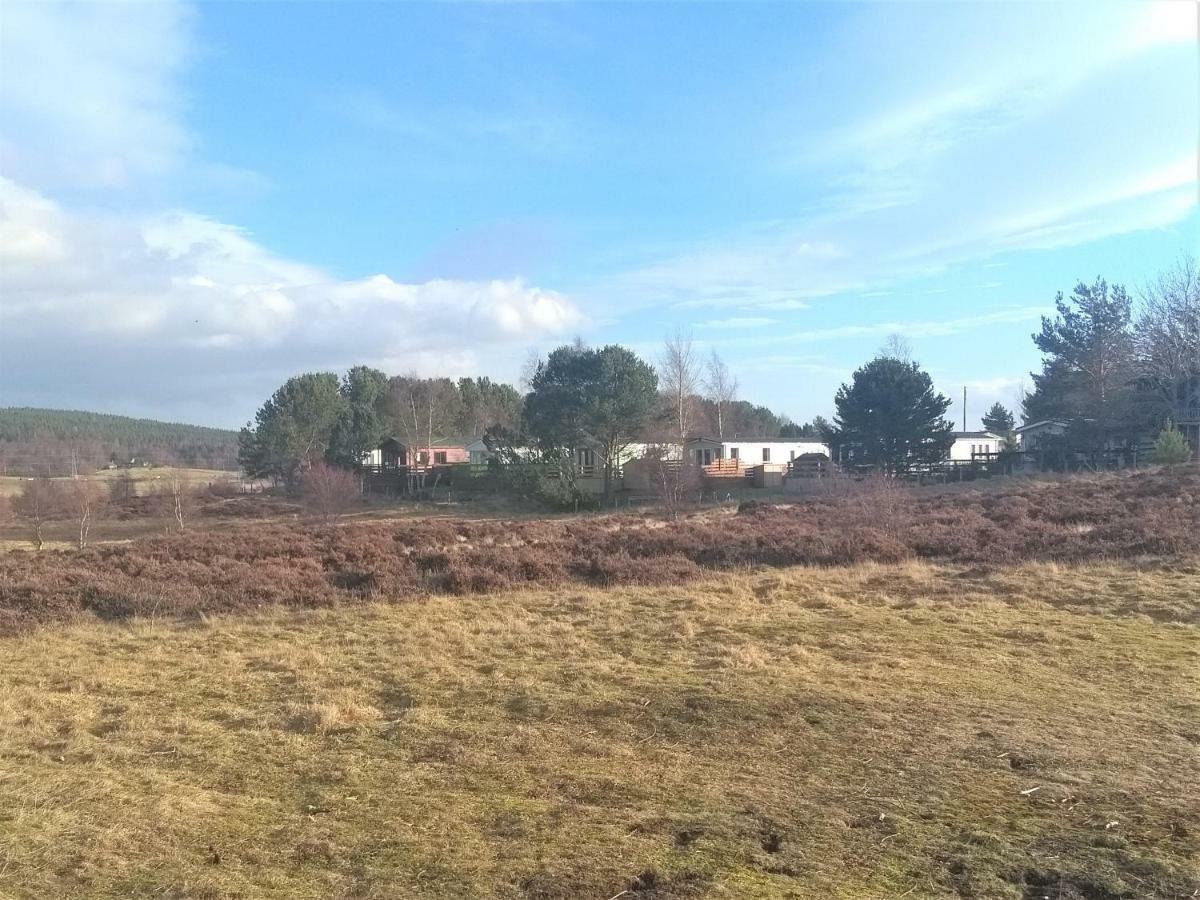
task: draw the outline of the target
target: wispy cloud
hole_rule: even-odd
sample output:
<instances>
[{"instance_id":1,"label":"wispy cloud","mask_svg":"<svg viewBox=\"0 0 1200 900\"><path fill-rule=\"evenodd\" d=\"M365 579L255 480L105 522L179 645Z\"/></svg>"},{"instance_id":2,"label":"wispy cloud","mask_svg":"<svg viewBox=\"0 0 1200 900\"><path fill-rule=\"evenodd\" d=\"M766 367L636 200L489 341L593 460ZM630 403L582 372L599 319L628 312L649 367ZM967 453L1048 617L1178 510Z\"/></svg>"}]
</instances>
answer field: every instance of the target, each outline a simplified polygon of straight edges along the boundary
<instances>
[{"instance_id":1,"label":"wispy cloud","mask_svg":"<svg viewBox=\"0 0 1200 900\"><path fill-rule=\"evenodd\" d=\"M835 86L857 116L822 130L805 125L791 141L775 142L771 178L828 185L818 201L790 219L770 221L760 229L742 227L631 271L613 284L630 285L635 296L662 298L682 308L735 305L766 309L783 295L875 297L909 279L1001 253L1062 248L1178 223L1196 209L1197 196L1195 111L1200 104L1195 51L1179 35L1196 36L1196 3L1168 3L1022 7L1020 16L1005 8L961 5L933 19L883 5L864 10L861 33L851 30L836 51L841 58L863 60L868 71L855 76L875 87L872 65L906 73L865 95L850 83ZM1078 49L1060 53L1059 28L1069 26L1079 39ZM876 47L878 34L903 35L921 30L921 41L892 40ZM1095 132L1096 121L1124 122L1119 128ZM1154 141L1129 140L1132 133L1155 135Z\"/></svg>"},{"instance_id":2,"label":"wispy cloud","mask_svg":"<svg viewBox=\"0 0 1200 900\"><path fill-rule=\"evenodd\" d=\"M729 318L708 320L697 323L696 328L729 330L754 329L763 327L776 323L776 319L760 317L733 317Z\"/></svg>"},{"instance_id":3,"label":"wispy cloud","mask_svg":"<svg viewBox=\"0 0 1200 900\"><path fill-rule=\"evenodd\" d=\"M978 315L948 319L910 320L892 320L794 331L783 334L730 339L728 343L735 345L758 346L788 343L820 343L847 339L898 334L906 338L924 338L949 336L1001 324L1036 321L1050 310L1048 306L1021 306L1002 309Z\"/></svg>"},{"instance_id":4,"label":"wispy cloud","mask_svg":"<svg viewBox=\"0 0 1200 900\"><path fill-rule=\"evenodd\" d=\"M437 153L459 155L483 142L537 158L560 158L574 156L590 146L597 130L594 123L583 121L578 114L528 99L514 99L500 106L455 106L433 109L407 106L402 99L384 97L372 89L354 88L333 92L328 103L328 108L354 126Z\"/></svg>"},{"instance_id":5,"label":"wispy cloud","mask_svg":"<svg viewBox=\"0 0 1200 900\"><path fill-rule=\"evenodd\" d=\"M183 101L178 81L190 54L191 11L179 4L90 4L6 3L0 33L0 58L4 59L0 88L0 147L5 173L41 185L95 188L132 187L139 179L169 175L192 149L194 140L182 121Z\"/></svg>"},{"instance_id":6,"label":"wispy cloud","mask_svg":"<svg viewBox=\"0 0 1200 900\"><path fill-rule=\"evenodd\" d=\"M791 298L782 300L761 302L744 308L750 309L788 311L802 310L811 308L811 303L800 299Z\"/></svg>"}]
</instances>

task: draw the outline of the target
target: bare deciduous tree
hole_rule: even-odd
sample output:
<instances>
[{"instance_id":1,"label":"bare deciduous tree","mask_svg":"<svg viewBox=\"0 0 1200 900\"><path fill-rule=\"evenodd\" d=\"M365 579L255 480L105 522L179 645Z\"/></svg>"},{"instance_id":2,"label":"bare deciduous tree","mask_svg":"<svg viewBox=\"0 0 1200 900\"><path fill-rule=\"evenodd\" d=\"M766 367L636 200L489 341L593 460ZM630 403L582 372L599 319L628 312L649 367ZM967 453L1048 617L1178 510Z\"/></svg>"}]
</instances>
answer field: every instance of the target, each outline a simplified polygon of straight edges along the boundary
<instances>
[{"instance_id":1,"label":"bare deciduous tree","mask_svg":"<svg viewBox=\"0 0 1200 900\"><path fill-rule=\"evenodd\" d=\"M193 487L185 481L176 473L171 477L170 486L174 518L179 531L184 531L193 506L195 493Z\"/></svg>"},{"instance_id":2,"label":"bare deciduous tree","mask_svg":"<svg viewBox=\"0 0 1200 900\"><path fill-rule=\"evenodd\" d=\"M672 423L680 448L684 446L694 427L698 385L700 378L700 363L691 335L680 329L665 341L659 367L660 388L670 399Z\"/></svg>"},{"instance_id":3,"label":"bare deciduous tree","mask_svg":"<svg viewBox=\"0 0 1200 900\"><path fill-rule=\"evenodd\" d=\"M129 471L125 470L107 481L110 502L115 505L123 504L136 497L138 493L137 488L137 481L133 479Z\"/></svg>"},{"instance_id":4,"label":"bare deciduous tree","mask_svg":"<svg viewBox=\"0 0 1200 900\"><path fill-rule=\"evenodd\" d=\"M78 525L77 547L82 550L86 548L92 526L102 513L108 495L99 483L80 476L70 481L66 490L67 506L74 520Z\"/></svg>"},{"instance_id":5,"label":"bare deciduous tree","mask_svg":"<svg viewBox=\"0 0 1200 900\"><path fill-rule=\"evenodd\" d=\"M62 518L65 512L64 493L58 484L45 476L24 481L20 494L12 502L13 512L17 518L27 524L31 531L31 539L37 549L41 549L44 542L44 527L48 523Z\"/></svg>"},{"instance_id":6,"label":"bare deciduous tree","mask_svg":"<svg viewBox=\"0 0 1200 900\"><path fill-rule=\"evenodd\" d=\"M717 439L724 440L725 418L729 406L736 399L738 388L738 381L730 372L727 366L714 348L707 363L704 381L704 387L715 408Z\"/></svg>"},{"instance_id":7,"label":"bare deciduous tree","mask_svg":"<svg viewBox=\"0 0 1200 900\"><path fill-rule=\"evenodd\" d=\"M677 519L681 508L689 497L699 497L703 484L703 474L701 468L688 459L685 452L680 460L662 447L649 448L646 456L649 480L658 495L662 508L670 519Z\"/></svg>"},{"instance_id":8,"label":"bare deciduous tree","mask_svg":"<svg viewBox=\"0 0 1200 900\"><path fill-rule=\"evenodd\" d=\"M1139 372L1150 382L1165 418L1192 419L1200 406L1200 270L1194 257L1184 257L1176 265L1142 290L1135 332L1135 348Z\"/></svg>"},{"instance_id":9,"label":"bare deciduous tree","mask_svg":"<svg viewBox=\"0 0 1200 900\"><path fill-rule=\"evenodd\" d=\"M306 504L313 513L329 521L347 513L361 499L361 486L358 476L348 470L321 462L317 462L303 475L302 486L302 494Z\"/></svg>"},{"instance_id":10,"label":"bare deciduous tree","mask_svg":"<svg viewBox=\"0 0 1200 900\"><path fill-rule=\"evenodd\" d=\"M410 374L393 378L390 382L392 411L401 439L414 454L430 451L436 438L443 437L446 430L451 427L458 416L459 395L454 383L447 379L426 379ZM419 458L409 460L410 467L419 464Z\"/></svg>"},{"instance_id":11,"label":"bare deciduous tree","mask_svg":"<svg viewBox=\"0 0 1200 900\"><path fill-rule=\"evenodd\" d=\"M544 363L541 355L536 349L530 349L521 367L518 384L523 391L528 392L532 389L533 381L539 368Z\"/></svg>"},{"instance_id":12,"label":"bare deciduous tree","mask_svg":"<svg viewBox=\"0 0 1200 900\"><path fill-rule=\"evenodd\" d=\"M878 356L895 359L905 362L913 362L912 348L908 340L898 333L893 333L887 337L879 351Z\"/></svg>"},{"instance_id":13,"label":"bare deciduous tree","mask_svg":"<svg viewBox=\"0 0 1200 900\"><path fill-rule=\"evenodd\" d=\"M167 530L185 531L197 504L198 498L198 490L177 472L173 472L165 482L159 486L156 492L156 505L158 514L165 520Z\"/></svg>"}]
</instances>

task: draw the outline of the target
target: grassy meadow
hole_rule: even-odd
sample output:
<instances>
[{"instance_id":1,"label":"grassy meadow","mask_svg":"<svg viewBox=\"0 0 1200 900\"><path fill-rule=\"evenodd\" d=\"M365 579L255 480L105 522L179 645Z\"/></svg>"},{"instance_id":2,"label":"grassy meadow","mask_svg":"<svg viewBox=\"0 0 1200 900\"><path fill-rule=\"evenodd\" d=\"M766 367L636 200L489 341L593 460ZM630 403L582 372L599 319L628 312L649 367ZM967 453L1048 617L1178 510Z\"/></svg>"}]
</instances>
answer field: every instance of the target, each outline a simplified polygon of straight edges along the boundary
<instances>
[{"instance_id":1,"label":"grassy meadow","mask_svg":"<svg viewBox=\"0 0 1200 900\"><path fill-rule=\"evenodd\" d=\"M133 483L134 492L139 495L149 494L161 485L168 485L176 477L189 486L198 487L239 483L239 472L226 470L162 466L97 470L81 477L106 485L127 476ZM16 476L0 476L0 496L12 497L19 494L27 478ZM59 476L54 481L71 481L68 476Z\"/></svg>"},{"instance_id":2,"label":"grassy meadow","mask_svg":"<svg viewBox=\"0 0 1200 900\"><path fill-rule=\"evenodd\" d=\"M680 898L1185 898L1200 890L1200 636L1195 618L1198 567L1097 562L988 568L912 562L741 570L674 585L534 587L492 594L246 614L55 625L4 638L0 699L0 896L107 898Z\"/></svg>"}]
</instances>

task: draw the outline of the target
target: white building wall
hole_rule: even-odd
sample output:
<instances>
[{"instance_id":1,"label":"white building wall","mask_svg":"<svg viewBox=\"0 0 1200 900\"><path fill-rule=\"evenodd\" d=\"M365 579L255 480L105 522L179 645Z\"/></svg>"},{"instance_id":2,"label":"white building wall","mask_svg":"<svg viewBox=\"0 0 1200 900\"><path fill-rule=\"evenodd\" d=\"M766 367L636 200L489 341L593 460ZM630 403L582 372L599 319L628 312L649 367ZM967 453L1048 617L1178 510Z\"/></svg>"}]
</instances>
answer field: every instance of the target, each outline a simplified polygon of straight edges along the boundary
<instances>
[{"instance_id":1,"label":"white building wall","mask_svg":"<svg viewBox=\"0 0 1200 900\"><path fill-rule=\"evenodd\" d=\"M636 459L645 458L652 450L656 455L661 454L663 459L672 460L678 460L682 458L682 449L680 445L675 443L662 443L658 444L638 442L631 444L624 448L620 454L620 464Z\"/></svg>"},{"instance_id":2,"label":"white building wall","mask_svg":"<svg viewBox=\"0 0 1200 900\"><path fill-rule=\"evenodd\" d=\"M973 453L998 453L1002 448L1002 439L994 436L986 437L967 437L955 438L950 449L950 461L971 461Z\"/></svg>"},{"instance_id":3,"label":"white building wall","mask_svg":"<svg viewBox=\"0 0 1200 900\"><path fill-rule=\"evenodd\" d=\"M795 458L808 453L820 453L830 456L829 447L823 443L811 441L748 441L732 440L723 443L723 455L725 459L738 458L743 467L751 467L765 463L776 464L786 464ZM764 459L764 450L769 450L769 459Z\"/></svg>"}]
</instances>

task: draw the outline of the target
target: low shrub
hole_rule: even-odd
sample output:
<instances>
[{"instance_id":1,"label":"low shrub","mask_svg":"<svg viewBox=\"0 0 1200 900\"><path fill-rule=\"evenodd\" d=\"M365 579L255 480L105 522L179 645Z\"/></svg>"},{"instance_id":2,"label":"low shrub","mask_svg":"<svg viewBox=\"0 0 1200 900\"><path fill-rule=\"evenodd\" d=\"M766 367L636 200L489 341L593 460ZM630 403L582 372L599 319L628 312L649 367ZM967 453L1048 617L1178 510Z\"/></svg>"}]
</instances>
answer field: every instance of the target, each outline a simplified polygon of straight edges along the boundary
<instances>
[{"instance_id":1,"label":"low shrub","mask_svg":"<svg viewBox=\"0 0 1200 900\"><path fill-rule=\"evenodd\" d=\"M674 584L714 571L756 566L841 565L919 558L973 565L1003 565L1026 560L1080 561L1142 557L1186 559L1200 554L1200 471L1182 467L1146 473L1109 475L1052 482L1009 482L1001 491L927 494L876 483L783 506L759 504L750 512L713 511L668 522L640 516L511 521L416 520L337 526L302 522L242 525L72 551L13 551L0 556L0 633L83 615L107 619L223 613L272 605L317 607L369 598L402 601L436 592L469 595L531 585L547 586L572 581L603 585Z\"/></svg>"}]
</instances>

